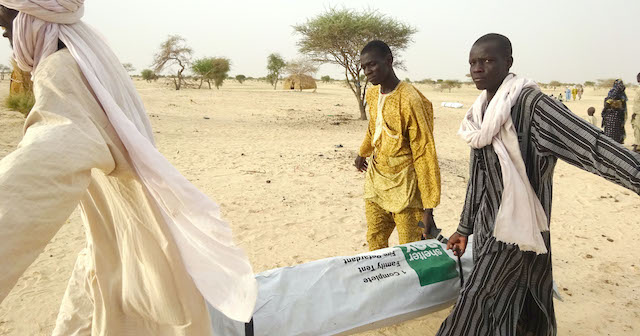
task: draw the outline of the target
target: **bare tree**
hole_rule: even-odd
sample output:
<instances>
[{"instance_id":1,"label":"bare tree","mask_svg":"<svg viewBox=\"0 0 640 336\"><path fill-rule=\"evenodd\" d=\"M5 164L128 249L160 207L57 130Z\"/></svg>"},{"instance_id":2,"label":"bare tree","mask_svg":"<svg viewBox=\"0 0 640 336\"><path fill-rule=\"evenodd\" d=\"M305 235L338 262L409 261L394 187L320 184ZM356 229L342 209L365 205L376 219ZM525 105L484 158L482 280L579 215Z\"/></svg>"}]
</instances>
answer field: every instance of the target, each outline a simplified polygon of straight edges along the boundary
<instances>
[{"instance_id":1,"label":"bare tree","mask_svg":"<svg viewBox=\"0 0 640 336\"><path fill-rule=\"evenodd\" d=\"M293 26L295 31L303 37L298 43L300 52L308 55L315 61L340 65L345 71L346 82L358 101L361 119L366 120L367 116L365 108L365 99L367 82L365 78L363 86L361 77L362 69L359 58L361 49L371 40L381 40L387 43L391 49L396 51L405 49L411 41L411 36L418 30L408 25L387 17L374 10L369 10L362 12L357 12L347 9L330 9L325 13L309 20L305 23ZM396 62L397 67L401 64Z\"/></svg>"},{"instance_id":2,"label":"bare tree","mask_svg":"<svg viewBox=\"0 0 640 336\"><path fill-rule=\"evenodd\" d=\"M186 40L182 37L178 35L170 35L166 41L161 44L160 49L154 57L154 60L152 66L157 74L168 66L175 65L179 67L176 77L173 78L176 90L180 90L181 86L184 82L183 73L190 63L194 51L186 45Z\"/></svg>"}]
</instances>

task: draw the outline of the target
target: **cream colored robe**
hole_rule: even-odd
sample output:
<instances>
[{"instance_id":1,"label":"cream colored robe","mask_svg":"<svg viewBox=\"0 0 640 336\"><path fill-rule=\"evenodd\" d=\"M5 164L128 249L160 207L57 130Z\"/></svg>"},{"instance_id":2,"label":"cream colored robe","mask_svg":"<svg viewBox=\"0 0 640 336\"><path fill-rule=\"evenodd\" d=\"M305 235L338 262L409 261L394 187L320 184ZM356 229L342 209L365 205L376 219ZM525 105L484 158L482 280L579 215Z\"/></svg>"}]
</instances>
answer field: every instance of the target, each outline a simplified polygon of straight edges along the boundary
<instances>
[{"instance_id":1,"label":"cream colored robe","mask_svg":"<svg viewBox=\"0 0 640 336\"><path fill-rule=\"evenodd\" d=\"M211 335L210 322L205 302L184 267L179 252L152 199L130 166L128 154L91 91L76 62L67 50L60 50L42 61L33 76L36 104L26 121L24 137L16 150L0 161L0 271L0 301L4 299L24 271L35 259L79 203L86 230L87 245L79 256L62 303L54 335L136 335Z\"/></svg>"}]
</instances>

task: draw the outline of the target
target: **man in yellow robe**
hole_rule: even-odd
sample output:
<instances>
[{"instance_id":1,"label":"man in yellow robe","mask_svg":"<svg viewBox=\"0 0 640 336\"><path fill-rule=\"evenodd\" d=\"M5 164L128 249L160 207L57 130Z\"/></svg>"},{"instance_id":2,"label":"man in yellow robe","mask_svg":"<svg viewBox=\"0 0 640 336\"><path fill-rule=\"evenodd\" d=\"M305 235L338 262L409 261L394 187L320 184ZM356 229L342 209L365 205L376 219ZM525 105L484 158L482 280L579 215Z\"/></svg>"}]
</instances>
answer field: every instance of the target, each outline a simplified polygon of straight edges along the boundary
<instances>
[{"instance_id":1,"label":"man in yellow robe","mask_svg":"<svg viewBox=\"0 0 640 336\"><path fill-rule=\"evenodd\" d=\"M433 209L440 203L440 174L433 136L433 105L411 84L399 80L393 71L393 56L387 44L381 41L372 41L365 46L361 53L361 64L367 78L374 86L366 93L366 101L369 108L369 125L362 145L355 161L356 168L360 171L366 171L365 190L365 208L368 228L367 239L370 250L388 247L388 239L396 226L401 244L420 240L435 224L433 217ZM364 158L371 157L369 164ZM424 228L420 228L419 222L423 223Z\"/></svg>"},{"instance_id":2,"label":"man in yellow robe","mask_svg":"<svg viewBox=\"0 0 640 336\"><path fill-rule=\"evenodd\" d=\"M23 272L35 259L79 204L85 226L87 243L78 258L61 305L53 335L184 336L211 336L207 302L229 317L247 322L253 312L256 294L255 278L245 255L232 243L230 228L220 220L218 207L176 171L155 148L150 125L141 100L121 63L98 34L82 21L83 0L0 0L0 25L12 43L17 64L24 70L33 73L35 104L25 122L24 136L16 150L0 160L0 301L5 298Z\"/></svg>"}]
</instances>

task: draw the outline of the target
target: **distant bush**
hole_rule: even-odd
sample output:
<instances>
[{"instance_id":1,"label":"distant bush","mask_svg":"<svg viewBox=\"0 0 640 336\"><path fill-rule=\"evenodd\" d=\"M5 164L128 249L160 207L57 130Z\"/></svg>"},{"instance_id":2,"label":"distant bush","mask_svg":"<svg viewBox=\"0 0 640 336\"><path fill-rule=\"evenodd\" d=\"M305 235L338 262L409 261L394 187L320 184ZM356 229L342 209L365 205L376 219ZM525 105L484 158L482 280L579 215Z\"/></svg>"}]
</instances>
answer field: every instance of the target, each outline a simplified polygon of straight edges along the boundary
<instances>
[{"instance_id":1,"label":"distant bush","mask_svg":"<svg viewBox=\"0 0 640 336\"><path fill-rule=\"evenodd\" d=\"M5 106L10 109L22 113L26 117L29 113L33 107L35 103L35 98L32 92L25 92L24 93L20 93L9 95L5 100Z\"/></svg>"},{"instance_id":2,"label":"distant bush","mask_svg":"<svg viewBox=\"0 0 640 336\"><path fill-rule=\"evenodd\" d=\"M148 82L154 81L158 79L158 77L155 72L149 69L144 69L141 73L141 77Z\"/></svg>"},{"instance_id":3,"label":"distant bush","mask_svg":"<svg viewBox=\"0 0 640 336\"><path fill-rule=\"evenodd\" d=\"M241 84L248 78L244 75L240 75L242 74L235 76L235 79Z\"/></svg>"},{"instance_id":4,"label":"distant bush","mask_svg":"<svg viewBox=\"0 0 640 336\"><path fill-rule=\"evenodd\" d=\"M329 83L331 80L330 76L326 75L321 77L321 81L324 83Z\"/></svg>"}]
</instances>

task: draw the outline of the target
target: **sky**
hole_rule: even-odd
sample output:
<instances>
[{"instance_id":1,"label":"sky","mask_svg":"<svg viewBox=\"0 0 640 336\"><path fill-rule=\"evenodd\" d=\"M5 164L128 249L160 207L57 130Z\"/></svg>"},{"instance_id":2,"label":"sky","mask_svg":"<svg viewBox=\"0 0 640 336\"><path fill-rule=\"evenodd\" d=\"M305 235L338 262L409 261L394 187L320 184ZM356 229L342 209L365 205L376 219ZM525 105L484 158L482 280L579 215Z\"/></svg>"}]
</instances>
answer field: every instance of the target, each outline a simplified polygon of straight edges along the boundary
<instances>
[{"instance_id":1,"label":"sky","mask_svg":"<svg viewBox=\"0 0 640 336\"><path fill-rule=\"evenodd\" d=\"M512 71L540 82L558 81L572 83L615 77L634 82L640 67L640 29L638 21L640 0L529 1L513 0L423 0L419 1L397 0L392 1L280 0L257 1L199 0L86 0L84 21L94 26L105 36L123 63L133 63L137 73L150 66L160 44L171 34L181 35L194 50L196 58L222 56L229 58L233 64L230 73L262 78L266 73L266 59L269 54L278 52L286 59L300 58L296 44L301 36L294 34L292 26L305 22L331 8L347 8L357 10L374 9L383 14L412 26L418 30L408 48L397 55L404 60L406 70L396 71L401 79L464 79L469 70L468 55L470 47L477 38L487 33L501 33L512 40L515 61ZM316 77L327 75L337 79L344 79L344 72L334 65L322 65ZM0 44L0 56L8 61L11 52L8 42Z\"/></svg>"}]
</instances>

